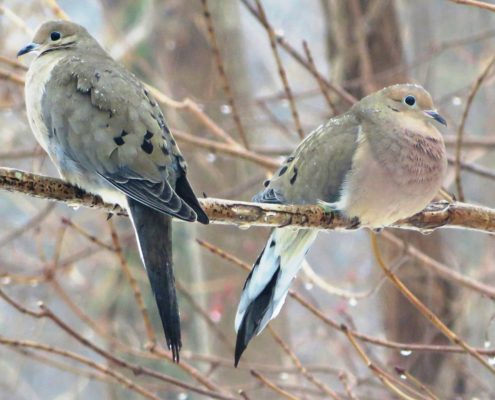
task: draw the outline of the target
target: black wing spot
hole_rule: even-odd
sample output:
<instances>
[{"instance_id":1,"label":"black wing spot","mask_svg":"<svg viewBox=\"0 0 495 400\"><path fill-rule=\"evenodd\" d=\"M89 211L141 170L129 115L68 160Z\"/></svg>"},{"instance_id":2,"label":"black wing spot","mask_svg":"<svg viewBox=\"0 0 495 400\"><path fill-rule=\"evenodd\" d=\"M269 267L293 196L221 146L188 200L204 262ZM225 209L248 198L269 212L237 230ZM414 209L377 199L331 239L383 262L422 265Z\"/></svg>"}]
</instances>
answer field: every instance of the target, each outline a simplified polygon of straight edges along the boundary
<instances>
[{"instance_id":1,"label":"black wing spot","mask_svg":"<svg viewBox=\"0 0 495 400\"><path fill-rule=\"evenodd\" d=\"M269 247L271 248L275 246L276 245L276 241L274 240L272 240Z\"/></svg>"},{"instance_id":2,"label":"black wing spot","mask_svg":"<svg viewBox=\"0 0 495 400\"><path fill-rule=\"evenodd\" d=\"M95 76L96 80L99 81L101 77L101 74L98 72L96 72L94 76Z\"/></svg>"},{"instance_id":3,"label":"black wing spot","mask_svg":"<svg viewBox=\"0 0 495 400\"><path fill-rule=\"evenodd\" d=\"M263 186L266 187L270 184L270 180L266 180L263 182Z\"/></svg>"},{"instance_id":4,"label":"black wing spot","mask_svg":"<svg viewBox=\"0 0 495 400\"><path fill-rule=\"evenodd\" d=\"M293 174L293 175L290 179L290 183L292 186L295 182L297 177L298 171L297 167L294 167Z\"/></svg>"},{"instance_id":5,"label":"black wing spot","mask_svg":"<svg viewBox=\"0 0 495 400\"><path fill-rule=\"evenodd\" d=\"M160 148L163 153L163 154L168 156L170 153L166 145L164 144L163 143L160 147Z\"/></svg>"},{"instance_id":6,"label":"black wing spot","mask_svg":"<svg viewBox=\"0 0 495 400\"><path fill-rule=\"evenodd\" d=\"M153 147L152 143L146 140L145 139L141 145L142 150L143 150L145 153L150 154L153 152Z\"/></svg>"},{"instance_id":7,"label":"black wing spot","mask_svg":"<svg viewBox=\"0 0 495 400\"><path fill-rule=\"evenodd\" d=\"M122 130L120 136L116 137L113 138L115 143L119 146L123 145L125 142L123 138L124 137L128 135L128 132L124 130ZM107 126L108 128L108 123Z\"/></svg>"},{"instance_id":8,"label":"black wing spot","mask_svg":"<svg viewBox=\"0 0 495 400\"><path fill-rule=\"evenodd\" d=\"M283 166L279 172L279 175L277 176L281 176L287 171L288 167L286 166L284 166L284 168Z\"/></svg>"},{"instance_id":9,"label":"black wing spot","mask_svg":"<svg viewBox=\"0 0 495 400\"><path fill-rule=\"evenodd\" d=\"M177 145L176 144L176 141L172 138L171 137L170 141L173 146Z\"/></svg>"},{"instance_id":10,"label":"black wing spot","mask_svg":"<svg viewBox=\"0 0 495 400\"><path fill-rule=\"evenodd\" d=\"M144 138L146 140L150 140L153 136L154 134L151 132L147 130L145 135Z\"/></svg>"},{"instance_id":11,"label":"black wing spot","mask_svg":"<svg viewBox=\"0 0 495 400\"><path fill-rule=\"evenodd\" d=\"M295 158L294 156L291 156L287 158L286 163L288 163L292 162Z\"/></svg>"}]
</instances>

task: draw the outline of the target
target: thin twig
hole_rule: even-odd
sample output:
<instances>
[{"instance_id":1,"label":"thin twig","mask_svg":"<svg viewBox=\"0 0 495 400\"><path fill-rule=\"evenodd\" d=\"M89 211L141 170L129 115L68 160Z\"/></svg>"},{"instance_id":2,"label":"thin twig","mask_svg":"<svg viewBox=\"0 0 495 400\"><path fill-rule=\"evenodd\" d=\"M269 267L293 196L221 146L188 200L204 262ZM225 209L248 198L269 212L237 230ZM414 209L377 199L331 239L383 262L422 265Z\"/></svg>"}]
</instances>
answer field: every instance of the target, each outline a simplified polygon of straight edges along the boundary
<instances>
[{"instance_id":1,"label":"thin twig","mask_svg":"<svg viewBox=\"0 0 495 400\"><path fill-rule=\"evenodd\" d=\"M359 400L357 396L353 393L351 385L349 381L349 377L348 376L344 371L340 371L338 375L338 377L344 387L345 391L347 395L350 400Z\"/></svg>"},{"instance_id":2,"label":"thin twig","mask_svg":"<svg viewBox=\"0 0 495 400\"><path fill-rule=\"evenodd\" d=\"M52 346L47 345L30 341L15 340L6 338L0 335L0 344L13 347L34 349L58 355L78 362L86 365L102 373L111 377L128 389L133 391L149 399L156 400L160 400L160 398L139 385L135 383L121 374L106 366L95 362L78 354Z\"/></svg>"},{"instance_id":3,"label":"thin twig","mask_svg":"<svg viewBox=\"0 0 495 400\"><path fill-rule=\"evenodd\" d=\"M319 389L324 393L331 398L335 400L341 400L340 396L334 391L318 379L305 368L295 353L291 349L289 346L275 330L268 324L268 329L274 339L281 347L284 351L289 357L293 363L300 372L308 381L312 383Z\"/></svg>"},{"instance_id":4,"label":"thin twig","mask_svg":"<svg viewBox=\"0 0 495 400\"><path fill-rule=\"evenodd\" d=\"M459 166L464 171L469 172L474 174L488 179L495 180L495 171L474 163L470 163L461 161L458 161L454 158L448 156L448 162L450 165Z\"/></svg>"},{"instance_id":5,"label":"thin twig","mask_svg":"<svg viewBox=\"0 0 495 400\"><path fill-rule=\"evenodd\" d=\"M208 5L208 0L201 0L203 11L209 35L212 49L223 86L223 90L231 109L233 118L238 131L245 148L249 148L246 134L241 121L230 84L225 70L221 54L218 45L214 25Z\"/></svg>"},{"instance_id":6,"label":"thin twig","mask_svg":"<svg viewBox=\"0 0 495 400\"><path fill-rule=\"evenodd\" d=\"M0 5L0 14L3 14L8 19L12 22L18 27L24 31L31 37L32 37L34 32L28 27L23 18L20 17L8 8L3 5Z\"/></svg>"},{"instance_id":7,"label":"thin twig","mask_svg":"<svg viewBox=\"0 0 495 400\"><path fill-rule=\"evenodd\" d=\"M306 40L303 40L303 46L308 62L310 68L316 78L319 87L322 94L325 99L327 104L331 111L333 115L337 115L337 110L335 106L332 101L327 89L322 80L320 75L317 72L316 66L307 42Z\"/></svg>"},{"instance_id":8,"label":"thin twig","mask_svg":"<svg viewBox=\"0 0 495 400\"><path fill-rule=\"evenodd\" d=\"M3 79L8 80L20 85L24 85L25 80L24 77L13 72L0 68L0 79Z\"/></svg>"},{"instance_id":9,"label":"thin twig","mask_svg":"<svg viewBox=\"0 0 495 400\"><path fill-rule=\"evenodd\" d=\"M450 0L450 1L458 4L471 6L495 12L495 6L494 4L490 4L482 1L476 0Z\"/></svg>"},{"instance_id":10,"label":"thin twig","mask_svg":"<svg viewBox=\"0 0 495 400\"><path fill-rule=\"evenodd\" d=\"M461 338L453 332L425 305L411 292L387 266L383 259L379 248L376 234L371 233L371 242L376 261L384 273L397 288L407 299L415 307L435 326L454 344L459 346L477 360L489 371L493 374L495 374L495 368L487 362L475 348L470 346Z\"/></svg>"},{"instance_id":11,"label":"thin twig","mask_svg":"<svg viewBox=\"0 0 495 400\"><path fill-rule=\"evenodd\" d=\"M421 390L425 392L431 399L436 400L440 400L430 389L417 378L408 371L401 368L396 368L396 372L400 375L404 375L406 379L411 382L415 385Z\"/></svg>"},{"instance_id":12,"label":"thin twig","mask_svg":"<svg viewBox=\"0 0 495 400\"><path fill-rule=\"evenodd\" d=\"M0 238L0 248L3 247L24 234L25 233L30 230L35 229L48 217L55 207L55 203L51 203L46 206L35 215L28 220L19 227L12 230L7 234Z\"/></svg>"},{"instance_id":13,"label":"thin twig","mask_svg":"<svg viewBox=\"0 0 495 400\"><path fill-rule=\"evenodd\" d=\"M136 303L141 313L148 341L144 346L148 348L153 348L156 344L156 336L146 307L143 298L140 288L124 256L118 235L112 220L108 220L107 222L110 228L111 236L115 253L119 261L119 263L132 289Z\"/></svg>"},{"instance_id":14,"label":"thin twig","mask_svg":"<svg viewBox=\"0 0 495 400\"><path fill-rule=\"evenodd\" d=\"M192 100L188 98L181 101L173 100L151 85L144 84L150 92L156 99L159 102L175 109L184 109L190 112L213 134L227 143L233 146L237 146L241 147L230 135L217 124L207 115L204 112L198 104Z\"/></svg>"},{"instance_id":15,"label":"thin twig","mask_svg":"<svg viewBox=\"0 0 495 400\"><path fill-rule=\"evenodd\" d=\"M321 73L315 71L314 74L318 75L319 79L331 90L337 94L349 105L354 104L357 100L354 96L337 84L333 82L328 81ZM277 36L276 39L277 43L283 48L300 64L311 73L313 73L310 68L308 63L303 56L298 53L282 36ZM254 7L250 4L249 0L240 0L243 4L252 15L267 29L269 29L265 21L261 17Z\"/></svg>"},{"instance_id":16,"label":"thin twig","mask_svg":"<svg viewBox=\"0 0 495 400\"><path fill-rule=\"evenodd\" d=\"M269 388L279 395L287 399L292 400L299 400L299 399L283 389L278 386L270 380L262 375L258 372L254 370L251 370L251 375L260 381L261 383Z\"/></svg>"},{"instance_id":17,"label":"thin twig","mask_svg":"<svg viewBox=\"0 0 495 400\"><path fill-rule=\"evenodd\" d=\"M62 217L61 222L66 225L78 233L85 238L90 242L95 244L100 247L111 252L115 252L115 248L105 243L101 240L95 236L91 234L81 227L72 222L69 218Z\"/></svg>"},{"instance_id":18,"label":"thin twig","mask_svg":"<svg viewBox=\"0 0 495 400\"><path fill-rule=\"evenodd\" d=\"M495 57L494 55L478 77L469 94L466 102L466 106L463 113L461 121L457 133L456 147L455 158L455 181L457 189L458 195L458 200L463 201L465 199L461 181L461 167L460 163L461 159L462 144L464 129L469 112L474 99L483 82L487 76L495 62Z\"/></svg>"},{"instance_id":19,"label":"thin twig","mask_svg":"<svg viewBox=\"0 0 495 400\"><path fill-rule=\"evenodd\" d=\"M208 313L198 303L183 283L179 281L176 281L176 287L189 303L196 313L200 315L210 328L214 332L215 332L221 342L223 342L227 348L232 352L235 348L233 344L227 336L212 319Z\"/></svg>"},{"instance_id":20,"label":"thin twig","mask_svg":"<svg viewBox=\"0 0 495 400\"><path fill-rule=\"evenodd\" d=\"M417 266L425 269L426 271L435 273L443 278L482 294L495 301L495 287L459 273L452 268L430 257L414 246L409 244L405 246L404 242L390 232L385 230L379 235L388 241L401 248L409 255L420 261Z\"/></svg>"},{"instance_id":21,"label":"thin twig","mask_svg":"<svg viewBox=\"0 0 495 400\"><path fill-rule=\"evenodd\" d=\"M258 13L264 26L266 29L268 34L273 55L277 65L277 69L283 85L289 104L296 129L300 139L304 139L304 132L302 128L299 116L293 95L292 94L285 69L281 61L277 48L277 44L275 32L269 23L263 7L260 0L255 0L258 9Z\"/></svg>"},{"instance_id":22,"label":"thin twig","mask_svg":"<svg viewBox=\"0 0 495 400\"><path fill-rule=\"evenodd\" d=\"M233 146L229 144L199 137L180 131L174 131L174 137L181 143L185 143L217 153L227 155L252 162L264 168L271 170L278 168L280 166L280 162L272 158L264 156L238 146Z\"/></svg>"},{"instance_id":23,"label":"thin twig","mask_svg":"<svg viewBox=\"0 0 495 400\"><path fill-rule=\"evenodd\" d=\"M346 335L350 342L366 365L371 371L391 392L397 394L401 399L410 400L417 400L416 398L412 397L405 393L396 386L381 369L372 362L358 343L355 338L351 330L347 329L346 325L342 325L343 331Z\"/></svg>"},{"instance_id":24,"label":"thin twig","mask_svg":"<svg viewBox=\"0 0 495 400\"><path fill-rule=\"evenodd\" d=\"M26 71L27 69L27 67L19 62L10 58L0 55L0 62L8 65L12 67Z\"/></svg>"},{"instance_id":25,"label":"thin twig","mask_svg":"<svg viewBox=\"0 0 495 400\"><path fill-rule=\"evenodd\" d=\"M365 93L370 94L376 90L376 86L374 82L374 76L371 59L367 42L367 25L364 20L361 8L361 2L358 0L350 0L349 3L352 16L356 23L353 31L355 35L359 60L359 69L360 73L359 75L362 80L362 86Z\"/></svg>"},{"instance_id":26,"label":"thin twig","mask_svg":"<svg viewBox=\"0 0 495 400\"><path fill-rule=\"evenodd\" d=\"M47 5L51 10L56 17L56 18L64 20L70 20L69 16L68 15L58 4L56 0L44 0Z\"/></svg>"}]
</instances>

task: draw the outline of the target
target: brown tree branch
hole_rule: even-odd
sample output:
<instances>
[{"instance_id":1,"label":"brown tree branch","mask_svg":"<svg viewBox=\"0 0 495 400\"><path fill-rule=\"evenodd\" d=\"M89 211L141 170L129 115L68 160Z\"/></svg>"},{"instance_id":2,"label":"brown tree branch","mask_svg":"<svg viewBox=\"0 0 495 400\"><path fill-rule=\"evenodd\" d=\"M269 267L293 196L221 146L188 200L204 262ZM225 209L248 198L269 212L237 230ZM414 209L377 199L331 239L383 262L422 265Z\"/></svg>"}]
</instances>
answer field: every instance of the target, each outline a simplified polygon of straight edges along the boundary
<instances>
[{"instance_id":1,"label":"brown tree branch","mask_svg":"<svg viewBox=\"0 0 495 400\"><path fill-rule=\"evenodd\" d=\"M313 205L282 205L266 204L208 198L199 200L213 224L231 224L245 226L264 226L312 228L334 230L353 230L359 227L356 221L350 220L337 213L325 213L321 207ZM38 175L16 169L0 168L0 189L27 194L35 197L64 202L72 206L82 206L101 209L119 215L126 215L125 211L116 205L104 203L99 197L90 194L57 178ZM396 222L391 227L427 232L443 227L474 230L486 232L495 232L495 210L487 207L464 203L449 203L443 201L432 203L423 211L407 219Z\"/></svg>"},{"instance_id":2,"label":"brown tree branch","mask_svg":"<svg viewBox=\"0 0 495 400\"><path fill-rule=\"evenodd\" d=\"M466 5L476 7L494 12L495 12L495 6L494 4L490 4L482 1L474 0L450 0L451 2L463 5Z\"/></svg>"}]
</instances>

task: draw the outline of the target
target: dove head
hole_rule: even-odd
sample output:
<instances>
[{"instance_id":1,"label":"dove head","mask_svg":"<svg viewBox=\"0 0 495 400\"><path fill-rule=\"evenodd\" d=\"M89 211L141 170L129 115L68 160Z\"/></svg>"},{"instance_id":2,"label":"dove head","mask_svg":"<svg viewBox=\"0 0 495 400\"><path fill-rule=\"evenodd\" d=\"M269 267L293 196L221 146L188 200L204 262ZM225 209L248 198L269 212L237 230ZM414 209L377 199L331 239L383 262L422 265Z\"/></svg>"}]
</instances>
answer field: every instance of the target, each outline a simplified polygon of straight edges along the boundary
<instances>
[{"instance_id":1,"label":"dove head","mask_svg":"<svg viewBox=\"0 0 495 400\"><path fill-rule=\"evenodd\" d=\"M18 57L31 52L35 52L40 55L51 52L70 49L83 46L92 47L96 44L96 48L100 48L95 39L89 34L85 28L75 23L67 21L50 21L41 25L36 32L32 42L23 47L17 54Z\"/></svg>"},{"instance_id":2,"label":"dove head","mask_svg":"<svg viewBox=\"0 0 495 400\"><path fill-rule=\"evenodd\" d=\"M377 118L382 121L396 121L410 125L438 123L446 126L446 120L435 110L431 96L424 88L419 85L413 84L399 84L387 87L364 98L353 107L359 116L366 118Z\"/></svg>"}]
</instances>

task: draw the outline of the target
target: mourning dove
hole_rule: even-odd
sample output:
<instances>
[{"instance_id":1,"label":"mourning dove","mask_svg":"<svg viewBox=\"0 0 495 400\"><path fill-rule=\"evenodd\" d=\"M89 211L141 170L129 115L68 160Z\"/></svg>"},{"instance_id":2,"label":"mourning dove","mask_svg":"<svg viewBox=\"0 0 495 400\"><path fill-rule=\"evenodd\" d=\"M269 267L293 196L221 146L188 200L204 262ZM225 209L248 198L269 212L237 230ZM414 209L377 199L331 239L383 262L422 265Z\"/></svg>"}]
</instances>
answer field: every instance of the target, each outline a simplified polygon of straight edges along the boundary
<instances>
[{"instance_id":1,"label":"mourning dove","mask_svg":"<svg viewBox=\"0 0 495 400\"><path fill-rule=\"evenodd\" d=\"M447 165L445 146L441 135L435 126L436 122L446 126L446 121L434 110L431 95L419 85L402 84L385 88L358 101L347 113L331 119L306 137L269 182L265 182L266 188L254 197L253 201L282 204L320 204L358 221L365 227L380 228L421 211L439 191ZM247 279L242 293L235 320L237 335L235 358L236 365L251 338L262 331L269 321L277 316L284 302L291 282L299 270L307 252L318 234L315 229L274 229Z\"/></svg>"},{"instance_id":2,"label":"mourning dove","mask_svg":"<svg viewBox=\"0 0 495 400\"><path fill-rule=\"evenodd\" d=\"M81 26L67 21L50 21L42 25L37 31L32 42L19 51L18 56L34 51L38 55L31 64L26 78L25 95L29 123L38 142L49 155L63 178L88 192L99 195L107 202L119 204L127 209L135 230L142 260L146 269L159 311L168 346L172 351L174 361L178 362L181 345L180 323L172 265L171 232L171 217L208 224L208 218L200 206L186 176L186 164L168 128L163 115L156 101L137 78L109 56L92 36Z\"/></svg>"}]
</instances>

